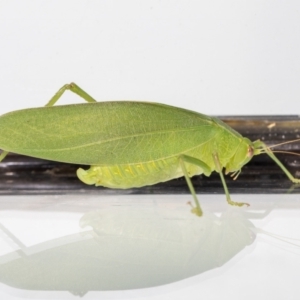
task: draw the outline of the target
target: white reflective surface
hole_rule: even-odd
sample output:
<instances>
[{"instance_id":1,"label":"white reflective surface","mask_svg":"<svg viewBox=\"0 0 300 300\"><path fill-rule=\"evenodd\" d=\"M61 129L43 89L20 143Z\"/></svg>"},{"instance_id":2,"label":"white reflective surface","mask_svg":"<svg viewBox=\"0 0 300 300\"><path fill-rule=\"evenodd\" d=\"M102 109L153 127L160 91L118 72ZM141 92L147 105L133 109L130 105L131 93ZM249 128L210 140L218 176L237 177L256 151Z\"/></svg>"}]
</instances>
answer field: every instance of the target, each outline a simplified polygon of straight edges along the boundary
<instances>
[{"instance_id":1,"label":"white reflective surface","mask_svg":"<svg viewBox=\"0 0 300 300\"><path fill-rule=\"evenodd\" d=\"M298 299L300 288L298 283L300 262L300 248L263 233L256 234L261 229L278 235L300 238L300 195L232 195L235 200L246 201L252 205L248 208L237 208L227 206L224 195L201 195L200 200L205 213L203 217L199 218L190 213L190 208L187 203L192 197L188 195L77 196L1 196L0 201L0 237L1 241L0 254L0 299L77 299L78 295L86 299L181 299L185 298L198 299L201 295L207 299L242 299L271 299Z\"/></svg>"}]
</instances>

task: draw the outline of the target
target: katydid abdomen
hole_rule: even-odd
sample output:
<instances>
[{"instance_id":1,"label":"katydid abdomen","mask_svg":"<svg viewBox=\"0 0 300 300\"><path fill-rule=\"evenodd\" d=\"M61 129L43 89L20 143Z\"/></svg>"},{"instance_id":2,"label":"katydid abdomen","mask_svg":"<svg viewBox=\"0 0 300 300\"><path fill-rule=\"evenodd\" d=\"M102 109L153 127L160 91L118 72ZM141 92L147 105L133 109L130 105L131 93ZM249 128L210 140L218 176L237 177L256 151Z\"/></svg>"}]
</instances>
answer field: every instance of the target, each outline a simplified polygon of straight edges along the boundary
<instances>
[{"instance_id":1,"label":"katydid abdomen","mask_svg":"<svg viewBox=\"0 0 300 300\"><path fill-rule=\"evenodd\" d=\"M118 188L123 189L135 187L141 187L147 185L152 185L160 182L164 182L176 178L184 176L179 160L180 155L185 155L199 159L209 166L209 171L203 169L197 165L193 164L187 164L186 167L189 177L190 177L204 173L208 177L216 168L212 155L206 155L209 153L218 152L218 134L214 138L192 149L186 149L181 153L175 153L171 156L149 161L139 161L135 163L125 164L104 164L92 166L89 170L84 170L80 168L77 172L78 177L86 184L94 184L111 188ZM218 155L222 158L221 161L226 164L231 157L231 153L223 149L222 153L227 155ZM185 138L180 142L185 143ZM128 149L131 151L134 149Z\"/></svg>"}]
</instances>

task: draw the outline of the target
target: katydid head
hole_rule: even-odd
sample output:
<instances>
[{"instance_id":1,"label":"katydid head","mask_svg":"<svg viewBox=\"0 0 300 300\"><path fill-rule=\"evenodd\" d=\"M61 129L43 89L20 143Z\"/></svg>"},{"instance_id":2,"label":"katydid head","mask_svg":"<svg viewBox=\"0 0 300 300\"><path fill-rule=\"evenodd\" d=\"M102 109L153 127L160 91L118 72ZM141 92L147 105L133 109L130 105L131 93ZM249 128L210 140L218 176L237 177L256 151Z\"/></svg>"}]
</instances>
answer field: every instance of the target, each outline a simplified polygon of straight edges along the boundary
<instances>
[{"instance_id":1,"label":"katydid head","mask_svg":"<svg viewBox=\"0 0 300 300\"><path fill-rule=\"evenodd\" d=\"M235 153L228 162L225 167L226 169L226 174L230 173L234 173L233 176L235 176L235 180L236 179L241 170L243 166L249 162L256 153L254 152L256 151L254 146L252 142L248 139L247 138L243 138L240 143Z\"/></svg>"},{"instance_id":2,"label":"katydid head","mask_svg":"<svg viewBox=\"0 0 300 300\"><path fill-rule=\"evenodd\" d=\"M225 167L226 167L226 174L233 173L232 176L236 179L240 172L242 167L249 162L254 155L259 155L263 153L268 154L273 161L283 170L291 181L295 183L300 183L300 179L298 179L291 175L291 174L276 157L273 152L287 153L290 154L298 155L300 154L287 151L273 151L269 148L272 148L281 145L299 141L300 139L293 140L270 146L268 146L263 142L259 140L252 142L248 138L243 138L236 152L232 157Z\"/></svg>"}]
</instances>

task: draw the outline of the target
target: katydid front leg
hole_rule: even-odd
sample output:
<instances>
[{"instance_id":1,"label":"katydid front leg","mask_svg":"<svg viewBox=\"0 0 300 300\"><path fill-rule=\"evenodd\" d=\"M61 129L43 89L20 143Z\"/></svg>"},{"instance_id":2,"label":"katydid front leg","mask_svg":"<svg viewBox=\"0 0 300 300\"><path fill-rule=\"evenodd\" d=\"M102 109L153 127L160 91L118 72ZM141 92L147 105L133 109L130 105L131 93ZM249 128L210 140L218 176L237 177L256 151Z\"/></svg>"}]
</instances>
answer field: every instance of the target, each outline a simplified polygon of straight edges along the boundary
<instances>
[{"instance_id":1,"label":"katydid front leg","mask_svg":"<svg viewBox=\"0 0 300 300\"><path fill-rule=\"evenodd\" d=\"M274 154L270 148L263 142L259 140L258 140L253 143L254 147L258 153L259 154L261 153L259 149L263 149L266 154L278 165L287 176L293 183L300 183L300 179L294 177L285 167L278 159Z\"/></svg>"},{"instance_id":2,"label":"katydid front leg","mask_svg":"<svg viewBox=\"0 0 300 300\"><path fill-rule=\"evenodd\" d=\"M213 157L215 163L216 169L220 176L223 186L226 196L226 198L227 202L231 205L238 206L242 206L244 205L249 206L249 204L247 203L240 202L236 202L232 201L230 196L226 182L224 176L222 172L222 168L219 160L218 155L219 154L215 153L214 152Z\"/></svg>"}]
</instances>

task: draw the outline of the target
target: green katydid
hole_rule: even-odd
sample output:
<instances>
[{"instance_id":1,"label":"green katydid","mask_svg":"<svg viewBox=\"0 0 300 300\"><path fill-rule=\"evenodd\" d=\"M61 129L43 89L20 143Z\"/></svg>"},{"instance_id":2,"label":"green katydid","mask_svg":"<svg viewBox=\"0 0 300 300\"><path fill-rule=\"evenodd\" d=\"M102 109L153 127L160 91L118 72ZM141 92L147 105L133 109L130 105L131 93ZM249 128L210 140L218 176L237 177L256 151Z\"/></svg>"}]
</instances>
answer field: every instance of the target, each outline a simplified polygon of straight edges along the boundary
<instances>
[{"instance_id":1,"label":"green katydid","mask_svg":"<svg viewBox=\"0 0 300 300\"><path fill-rule=\"evenodd\" d=\"M0 117L0 146L3 151L0 157L0 162L10 152L57 161L77 164L90 165L88 170L78 168L77 175L85 184L123 189L151 185L184 176L195 202L196 206L192 211L200 216L202 211L193 186L190 177L200 174L208 176L214 171L219 173L225 192L228 203L232 205L243 206L247 203L232 202L222 171L225 167L225 174L232 173L237 176L245 164L249 162L254 155L266 153L274 160L292 182L300 183L283 165L263 142L259 141L252 142L218 119L188 110L162 104L147 102L121 101L98 102L74 83L63 86L44 107L19 110L5 114ZM54 105L66 90L72 91L89 103L55 106Z\"/></svg>"}]
</instances>

